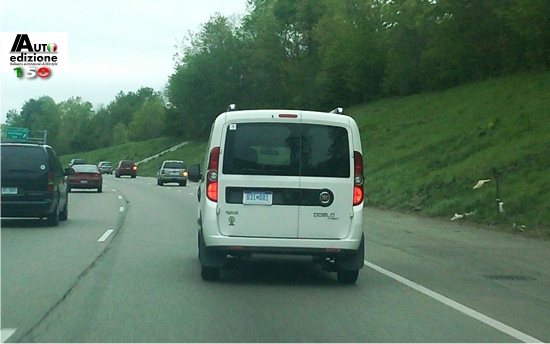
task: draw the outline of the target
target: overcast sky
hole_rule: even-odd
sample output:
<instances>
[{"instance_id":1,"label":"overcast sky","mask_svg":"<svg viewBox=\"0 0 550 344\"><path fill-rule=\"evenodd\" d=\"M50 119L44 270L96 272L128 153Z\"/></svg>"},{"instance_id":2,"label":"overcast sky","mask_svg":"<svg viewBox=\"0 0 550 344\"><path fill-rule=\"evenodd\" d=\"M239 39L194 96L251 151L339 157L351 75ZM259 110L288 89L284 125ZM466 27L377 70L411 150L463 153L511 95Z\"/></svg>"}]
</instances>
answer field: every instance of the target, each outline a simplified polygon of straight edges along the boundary
<instances>
[{"instance_id":1,"label":"overcast sky","mask_svg":"<svg viewBox=\"0 0 550 344\"><path fill-rule=\"evenodd\" d=\"M15 72L2 72L0 94L1 122L5 121L6 113L11 109L20 110L26 100L39 98L44 95L50 96L58 103L78 95L85 101L91 102L96 110L101 105L108 105L120 91L125 92L136 91L141 87L150 87L158 91L163 89L174 69L173 56L178 50L175 46L180 44L182 39L189 31L198 32L201 25L209 21L210 17L217 12L227 16L242 15L246 12L246 0L57 0L53 1L35 0L0 0L0 31L21 33L32 32L66 32L68 36L68 72L58 72L47 78L17 78Z\"/></svg>"}]
</instances>

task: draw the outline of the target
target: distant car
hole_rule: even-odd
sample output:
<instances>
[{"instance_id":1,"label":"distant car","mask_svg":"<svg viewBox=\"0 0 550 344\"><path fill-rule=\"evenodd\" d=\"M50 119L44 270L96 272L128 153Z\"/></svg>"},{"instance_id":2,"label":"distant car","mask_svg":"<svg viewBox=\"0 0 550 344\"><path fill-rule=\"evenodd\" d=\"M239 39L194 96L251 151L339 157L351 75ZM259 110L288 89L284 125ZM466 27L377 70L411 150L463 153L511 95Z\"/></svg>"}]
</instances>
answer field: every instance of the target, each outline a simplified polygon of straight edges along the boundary
<instances>
[{"instance_id":1,"label":"distant car","mask_svg":"<svg viewBox=\"0 0 550 344\"><path fill-rule=\"evenodd\" d=\"M120 178L121 176L128 175L132 177L130 178L136 178L137 174L137 170L138 168L134 161L130 160L121 160L118 164L116 169L115 172L115 176L116 178Z\"/></svg>"},{"instance_id":2,"label":"distant car","mask_svg":"<svg viewBox=\"0 0 550 344\"><path fill-rule=\"evenodd\" d=\"M101 174L107 173L108 174L112 174L113 172L113 168L111 162L107 161L101 161L97 166Z\"/></svg>"},{"instance_id":3,"label":"distant car","mask_svg":"<svg viewBox=\"0 0 550 344\"><path fill-rule=\"evenodd\" d=\"M75 173L68 177L68 189L69 193L72 189L97 189L98 194L102 192L103 178L96 165L86 164L77 164L72 167Z\"/></svg>"},{"instance_id":4,"label":"distant car","mask_svg":"<svg viewBox=\"0 0 550 344\"><path fill-rule=\"evenodd\" d=\"M161 186L165 183L179 183L180 186L186 186L188 178L187 168L184 162L179 160L165 160L160 167L157 172L157 185Z\"/></svg>"},{"instance_id":5,"label":"distant car","mask_svg":"<svg viewBox=\"0 0 550 344\"><path fill-rule=\"evenodd\" d=\"M81 164L86 164L85 160L80 158L75 158L71 160L69 164L69 167L73 167L74 165Z\"/></svg>"},{"instance_id":6,"label":"distant car","mask_svg":"<svg viewBox=\"0 0 550 344\"><path fill-rule=\"evenodd\" d=\"M68 198L66 177L75 171L71 168L63 169L58 157L51 146L45 144L29 143L1 143L1 217L47 218L47 225L58 226L59 222L68 219Z\"/></svg>"}]
</instances>

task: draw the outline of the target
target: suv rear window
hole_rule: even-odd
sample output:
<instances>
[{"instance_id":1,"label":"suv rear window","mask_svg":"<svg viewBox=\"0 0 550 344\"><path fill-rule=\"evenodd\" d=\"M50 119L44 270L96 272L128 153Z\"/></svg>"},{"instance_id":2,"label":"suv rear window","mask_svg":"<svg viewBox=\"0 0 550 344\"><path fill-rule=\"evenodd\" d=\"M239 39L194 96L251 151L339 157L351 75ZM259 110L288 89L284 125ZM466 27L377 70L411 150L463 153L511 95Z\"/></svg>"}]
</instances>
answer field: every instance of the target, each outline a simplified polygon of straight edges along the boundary
<instances>
[{"instance_id":1,"label":"suv rear window","mask_svg":"<svg viewBox=\"0 0 550 344\"><path fill-rule=\"evenodd\" d=\"M136 164L132 161L121 161L120 166L125 167L130 167L135 165Z\"/></svg>"},{"instance_id":2,"label":"suv rear window","mask_svg":"<svg viewBox=\"0 0 550 344\"><path fill-rule=\"evenodd\" d=\"M324 125L281 123L243 123L239 124L230 124L227 129L223 163L223 174L299 176L348 178L350 174L350 158L348 134L347 130L342 127Z\"/></svg>"},{"instance_id":3,"label":"suv rear window","mask_svg":"<svg viewBox=\"0 0 550 344\"><path fill-rule=\"evenodd\" d=\"M15 172L45 172L49 165L46 156L45 151L42 147L16 146L6 146L2 145L1 150L1 169L2 173Z\"/></svg>"}]
</instances>

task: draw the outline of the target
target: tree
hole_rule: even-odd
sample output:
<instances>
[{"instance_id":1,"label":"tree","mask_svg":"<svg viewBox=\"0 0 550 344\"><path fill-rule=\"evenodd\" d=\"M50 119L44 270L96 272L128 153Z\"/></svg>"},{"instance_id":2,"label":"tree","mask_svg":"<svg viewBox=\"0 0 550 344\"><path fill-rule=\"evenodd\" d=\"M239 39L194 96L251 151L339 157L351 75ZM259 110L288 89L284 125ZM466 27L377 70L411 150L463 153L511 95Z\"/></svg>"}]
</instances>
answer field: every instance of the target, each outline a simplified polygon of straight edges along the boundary
<instances>
[{"instance_id":1,"label":"tree","mask_svg":"<svg viewBox=\"0 0 550 344\"><path fill-rule=\"evenodd\" d=\"M53 146L56 150L61 151L65 148L59 141L58 136L61 124L61 112L59 107L51 97L47 96L43 96L38 99L30 99L25 102L20 113L20 120L17 121L17 124L22 127L27 128L32 131L30 135L39 134L38 132L47 131L47 143Z\"/></svg>"},{"instance_id":2,"label":"tree","mask_svg":"<svg viewBox=\"0 0 550 344\"><path fill-rule=\"evenodd\" d=\"M190 36L182 48L183 56L176 63L175 73L170 76L167 88L167 95L172 106L171 115L177 114L182 117L180 122L185 123L188 135L192 138L205 138L212 122L219 113L226 109L229 103L238 102L240 95L239 88L242 66L238 58L239 45L235 35L235 28L226 17L216 14L204 25L199 33Z\"/></svg>"},{"instance_id":3,"label":"tree","mask_svg":"<svg viewBox=\"0 0 550 344\"><path fill-rule=\"evenodd\" d=\"M144 102L139 110L133 114L133 118L128 128L128 138L132 141L141 141L161 137L165 120L165 111L158 97L153 97Z\"/></svg>"},{"instance_id":4,"label":"tree","mask_svg":"<svg viewBox=\"0 0 550 344\"><path fill-rule=\"evenodd\" d=\"M319 51L322 67L317 76L317 81L319 92L319 101L322 107L327 108L333 106L347 106L378 98L382 95L381 86L383 80L386 62L382 37L382 24L380 20L380 5L378 1L332 0L326 0L327 8L315 29L315 36L319 44Z\"/></svg>"},{"instance_id":5,"label":"tree","mask_svg":"<svg viewBox=\"0 0 550 344\"><path fill-rule=\"evenodd\" d=\"M59 136L59 141L63 148L59 154L62 154L92 150L96 147L93 137L93 131L91 127L91 120L94 115L91 103L83 101L81 97L71 97L71 98L59 104L62 116L61 126Z\"/></svg>"}]
</instances>

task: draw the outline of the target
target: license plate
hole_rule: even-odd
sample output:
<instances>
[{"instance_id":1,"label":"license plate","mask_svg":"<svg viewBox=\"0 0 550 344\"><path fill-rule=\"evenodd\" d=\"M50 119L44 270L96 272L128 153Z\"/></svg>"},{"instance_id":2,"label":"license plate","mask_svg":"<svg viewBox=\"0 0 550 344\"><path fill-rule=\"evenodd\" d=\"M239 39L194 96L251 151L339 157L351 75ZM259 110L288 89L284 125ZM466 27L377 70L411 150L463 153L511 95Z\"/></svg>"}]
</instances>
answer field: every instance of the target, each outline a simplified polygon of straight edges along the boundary
<instances>
[{"instance_id":1,"label":"license plate","mask_svg":"<svg viewBox=\"0 0 550 344\"><path fill-rule=\"evenodd\" d=\"M179 171L172 171L171 170L170 175L174 175L175 176L179 175Z\"/></svg>"},{"instance_id":2,"label":"license plate","mask_svg":"<svg viewBox=\"0 0 550 344\"><path fill-rule=\"evenodd\" d=\"M2 187L1 189L1 193L4 195L13 195L18 193L18 191L17 187Z\"/></svg>"},{"instance_id":3,"label":"license plate","mask_svg":"<svg viewBox=\"0 0 550 344\"><path fill-rule=\"evenodd\" d=\"M81 184L86 184L89 182L86 180L81 180Z\"/></svg>"},{"instance_id":4,"label":"license plate","mask_svg":"<svg viewBox=\"0 0 550 344\"><path fill-rule=\"evenodd\" d=\"M245 190L243 193L243 204L267 205L271 205L272 203L272 192L270 191L249 191Z\"/></svg>"}]
</instances>

